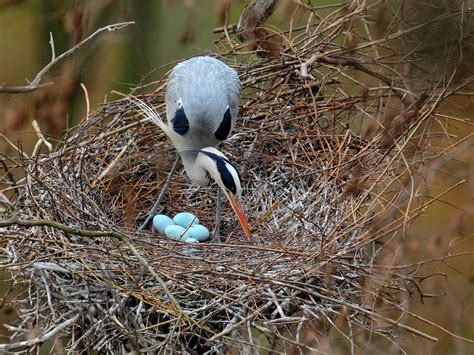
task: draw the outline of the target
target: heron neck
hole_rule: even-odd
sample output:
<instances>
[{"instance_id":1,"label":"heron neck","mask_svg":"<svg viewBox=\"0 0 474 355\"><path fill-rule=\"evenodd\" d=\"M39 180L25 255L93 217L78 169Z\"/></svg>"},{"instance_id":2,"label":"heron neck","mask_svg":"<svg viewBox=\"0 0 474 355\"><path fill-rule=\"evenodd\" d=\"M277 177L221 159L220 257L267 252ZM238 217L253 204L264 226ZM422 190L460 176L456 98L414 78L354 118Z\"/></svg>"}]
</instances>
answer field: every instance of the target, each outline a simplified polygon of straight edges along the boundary
<instances>
[{"instance_id":1,"label":"heron neck","mask_svg":"<svg viewBox=\"0 0 474 355\"><path fill-rule=\"evenodd\" d=\"M199 164L197 164L197 153L191 152L187 152L185 153L180 153L181 158L185 169L186 173L192 182L200 186L208 186L209 182L206 176L206 170Z\"/></svg>"}]
</instances>

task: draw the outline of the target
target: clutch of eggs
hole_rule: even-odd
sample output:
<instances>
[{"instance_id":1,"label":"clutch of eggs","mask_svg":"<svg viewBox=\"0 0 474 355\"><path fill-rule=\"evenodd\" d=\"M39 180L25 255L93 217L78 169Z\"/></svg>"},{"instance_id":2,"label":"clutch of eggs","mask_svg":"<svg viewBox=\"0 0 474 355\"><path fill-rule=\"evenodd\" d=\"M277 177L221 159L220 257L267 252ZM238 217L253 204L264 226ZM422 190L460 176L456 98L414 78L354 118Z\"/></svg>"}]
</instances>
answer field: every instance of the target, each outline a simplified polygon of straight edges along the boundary
<instances>
[{"instance_id":1,"label":"clutch of eggs","mask_svg":"<svg viewBox=\"0 0 474 355\"><path fill-rule=\"evenodd\" d=\"M166 215L160 214L154 216L153 221L154 229L160 233L171 239L191 243L201 242L207 240L209 237L209 230L204 226L199 223L199 219L191 213L187 212L179 212L172 219Z\"/></svg>"}]
</instances>

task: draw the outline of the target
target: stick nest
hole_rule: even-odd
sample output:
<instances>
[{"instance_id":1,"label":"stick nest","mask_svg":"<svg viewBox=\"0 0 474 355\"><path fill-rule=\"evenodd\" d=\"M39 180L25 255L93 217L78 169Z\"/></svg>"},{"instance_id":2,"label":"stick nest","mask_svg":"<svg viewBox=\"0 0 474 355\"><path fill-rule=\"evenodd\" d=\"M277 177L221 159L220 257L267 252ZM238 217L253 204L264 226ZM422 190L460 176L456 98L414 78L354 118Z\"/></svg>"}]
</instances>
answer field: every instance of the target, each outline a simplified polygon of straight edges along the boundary
<instances>
[{"instance_id":1,"label":"stick nest","mask_svg":"<svg viewBox=\"0 0 474 355\"><path fill-rule=\"evenodd\" d=\"M441 101L452 92L448 83L427 91L427 79L402 76L402 65L378 58L377 50L392 51L397 56L397 37L366 47L370 34L352 24L370 9L355 2L329 14L325 20L318 19L309 7L300 7L308 23L290 32L277 34L285 47L279 55L261 58L251 54L238 54L235 41L229 48L228 32L221 40L220 57L236 68L243 84L242 103L233 136L220 147L240 169L245 190L243 198L254 239L248 243L231 209L224 202L222 243L187 244L169 240L151 230L137 231L157 197L176 156L174 148L158 127L140 117L128 98L106 103L68 132L55 152L3 158L6 171L21 170L25 178L16 182L8 181L8 192L15 191L14 203L3 202L1 233L6 239L1 258L15 283L24 284L13 301L20 320L11 328L11 349L34 348L51 339L73 352L94 348L103 353L128 351L219 352L226 348L259 351L274 349L282 351L320 349L330 329L345 329L343 334L352 344L357 334L370 332L397 342L400 328L421 336L430 337L395 320L404 299L419 282L402 272L377 265L389 241L403 231L420 210L411 205L424 160L435 155L431 146L433 115ZM216 187L199 188L191 184L180 167L161 206L162 212L171 215L180 211L193 211L206 226L214 226ZM153 93L139 96L164 115L164 80L154 83ZM40 336L24 340L33 328L40 329Z\"/></svg>"}]
</instances>

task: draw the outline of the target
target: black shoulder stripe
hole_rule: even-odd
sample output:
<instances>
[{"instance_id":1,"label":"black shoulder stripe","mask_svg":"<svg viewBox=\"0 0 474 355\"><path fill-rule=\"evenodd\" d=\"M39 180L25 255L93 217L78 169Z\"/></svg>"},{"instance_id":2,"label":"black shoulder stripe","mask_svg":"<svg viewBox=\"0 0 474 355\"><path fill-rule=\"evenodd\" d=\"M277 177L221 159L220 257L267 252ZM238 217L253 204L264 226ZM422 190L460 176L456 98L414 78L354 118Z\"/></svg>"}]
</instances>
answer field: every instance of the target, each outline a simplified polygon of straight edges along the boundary
<instances>
[{"instance_id":1,"label":"black shoulder stripe","mask_svg":"<svg viewBox=\"0 0 474 355\"><path fill-rule=\"evenodd\" d=\"M181 135L183 135L187 133L189 129L189 122L187 118L183 108L179 107L176 111L174 118L172 120L173 130L177 133Z\"/></svg>"},{"instance_id":2,"label":"black shoulder stripe","mask_svg":"<svg viewBox=\"0 0 474 355\"><path fill-rule=\"evenodd\" d=\"M213 153L208 152L204 151L200 151L213 159L216 163L217 169L225 187L234 194L235 194L237 190L235 182L233 177L230 171L226 168L226 163L233 167L238 172L238 171L228 160L221 157ZM240 180L240 176L238 173L238 175Z\"/></svg>"},{"instance_id":3,"label":"black shoulder stripe","mask_svg":"<svg viewBox=\"0 0 474 355\"><path fill-rule=\"evenodd\" d=\"M226 140L230 132L232 125L232 119L230 111L230 108L227 108L222 121L219 126L214 135L219 140Z\"/></svg>"}]
</instances>

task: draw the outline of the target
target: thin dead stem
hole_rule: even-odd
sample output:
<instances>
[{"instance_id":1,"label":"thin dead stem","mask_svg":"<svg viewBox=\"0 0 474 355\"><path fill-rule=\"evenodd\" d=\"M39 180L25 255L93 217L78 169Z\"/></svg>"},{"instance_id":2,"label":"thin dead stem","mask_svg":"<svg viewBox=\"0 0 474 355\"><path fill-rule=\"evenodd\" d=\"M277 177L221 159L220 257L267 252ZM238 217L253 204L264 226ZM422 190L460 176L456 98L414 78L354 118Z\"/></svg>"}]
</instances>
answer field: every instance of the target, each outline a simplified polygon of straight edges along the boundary
<instances>
[{"instance_id":1,"label":"thin dead stem","mask_svg":"<svg viewBox=\"0 0 474 355\"><path fill-rule=\"evenodd\" d=\"M432 172L470 144L467 138L457 139L447 129L440 132L437 124L463 120L440 111L440 107L450 96L472 92L472 78L458 80L456 67L428 72L438 53L429 54L417 40L419 31L460 18L466 9L455 5L421 23L385 3L353 0L334 6L315 7L299 1L289 31L265 30L263 41L279 38L271 57L260 58L237 43L227 23L215 54L237 68L243 85L240 115L234 134L221 148L241 168L246 208L252 226L253 242L247 242L228 206L224 206L221 233L223 243L183 244L140 228L165 183L170 190L160 203L166 214L192 210L206 226L213 226L215 213L215 188L197 188L181 173L172 182L166 179L174 161L174 149L163 133L149 121L140 119L127 98L106 103L66 134L56 152L28 155L15 145L16 157L0 156L1 166L0 235L5 242L0 250L0 270L9 272L12 281L26 287L11 303L18 311L19 321L9 328L11 343L0 349L11 351L29 349L62 333L67 351L78 354L89 347L106 354L129 351L218 353L232 347L243 352L276 351L284 352L331 351L327 335L333 327L355 353L375 339L385 338L402 352L401 334L408 333L435 342L431 330L441 327L406 310L406 300L414 294L431 297L416 276L444 258L438 256L408 265L399 265L395 254L387 267L379 263L391 240L407 241L406 229L429 205L464 182L462 178L431 198L426 191ZM165 80L145 85L160 89L141 98L163 112ZM36 323L42 334L28 341L30 325ZM375 19L381 10L390 22L382 26ZM407 322L414 319L430 327L422 331ZM21 171L24 177L15 182L11 171ZM459 40L445 42L446 48L464 43ZM441 329L456 338L472 343L447 329ZM450 147L436 144L444 136ZM269 343L257 341L257 333Z\"/></svg>"}]
</instances>

